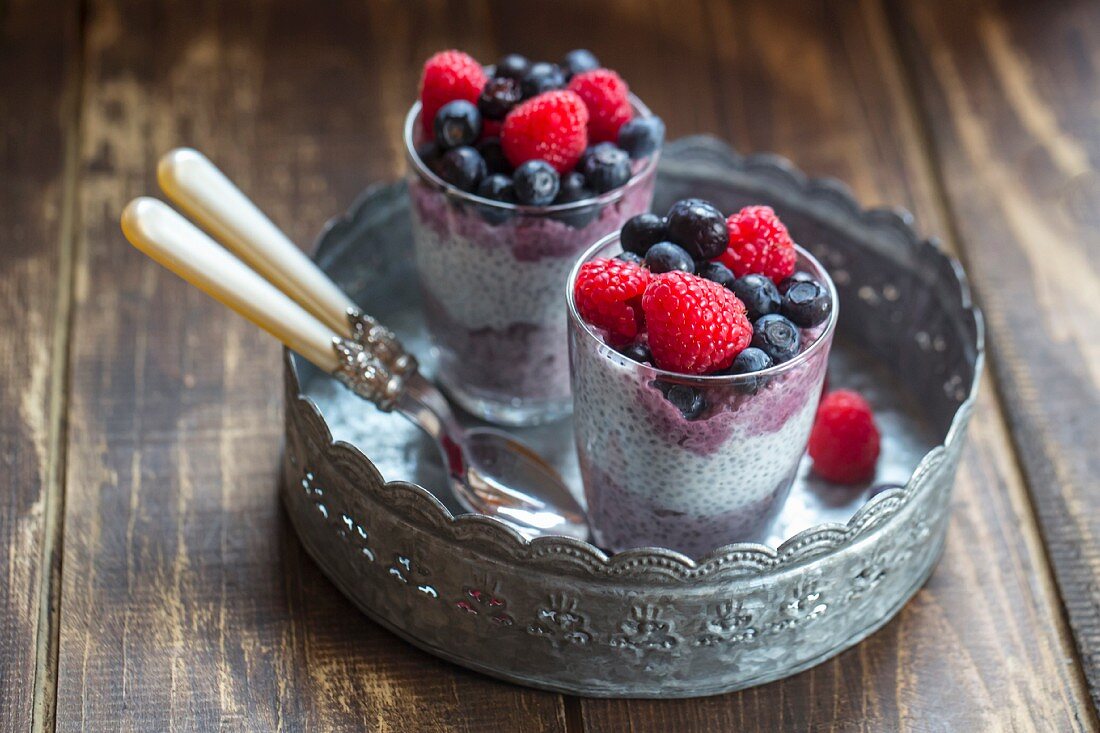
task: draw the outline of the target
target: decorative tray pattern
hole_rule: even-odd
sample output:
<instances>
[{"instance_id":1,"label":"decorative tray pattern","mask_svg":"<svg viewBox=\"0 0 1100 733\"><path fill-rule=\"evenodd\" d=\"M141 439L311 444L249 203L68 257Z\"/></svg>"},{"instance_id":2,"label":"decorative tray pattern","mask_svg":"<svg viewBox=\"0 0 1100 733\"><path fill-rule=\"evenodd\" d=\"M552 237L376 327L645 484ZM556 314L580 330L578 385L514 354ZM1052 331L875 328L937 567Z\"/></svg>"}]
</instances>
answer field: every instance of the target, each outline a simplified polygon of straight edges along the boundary
<instances>
[{"instance_id":1,"label":"decorative tray pattern","mask_svg":"<svg viewBox=\"0 0 1100 733\"><path fill-rule=\"evenodd\" d=\"M769 155L741 157L716 140L697 136L668 144L662 158L655 209L689 195L710 199L727 211L755 202L774 205L797 239L829 267L843 302L837 359L829 368L833 385L860 383L880 410L886 442L877 482L897 485L877 492L828 489L802 475L781 517L773 546L743 543L718 549L697 560L663 549L638 549L610 556L582 540L548 537L529 541L496 519L465 514L424 487L442 485L431 449L411 426L341 392L305 363L286 353L286 438L283 498L303 545L333 582L372 619L431 653L497 677L528 685L590 696L685 697L721 693L781 678L819 663L861 640L889 620L925 581L942 551L950 494L983 361L982 327L958 263L913 231L911 216L899 210L862 210L840 183L808 179L784 159ZM320 238L317 260L368 311L392 327L413 350L424 352L409 245L408 211L402 183L369 190L345 216L330 223ZM569 423L557 427L529 429L522 436L557 461L566 478L576 482Z\"/></svg>"}]
</instances>

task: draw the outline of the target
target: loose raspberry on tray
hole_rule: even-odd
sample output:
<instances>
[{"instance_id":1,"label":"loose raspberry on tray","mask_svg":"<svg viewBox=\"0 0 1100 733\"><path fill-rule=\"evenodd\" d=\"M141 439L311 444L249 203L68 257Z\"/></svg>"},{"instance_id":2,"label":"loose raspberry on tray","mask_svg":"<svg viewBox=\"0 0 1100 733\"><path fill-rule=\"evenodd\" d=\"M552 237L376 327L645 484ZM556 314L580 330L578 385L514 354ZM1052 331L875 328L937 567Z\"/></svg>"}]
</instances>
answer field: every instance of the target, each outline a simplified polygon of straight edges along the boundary
<instances>
[{"instance_id":1,"label":"loose raspberry on tray","mask_svg":"<svg viewBox=\"0 0 1100 733\"><path fill-rule=\"evenodd\" d=\"M857 392L846 390L837 390L826 395L820 404L809 441L808 450L813 462L813 471L830 482L842 484L853 484L868 480L874 475L875 466L880 452L880 435L870 406Z\"/></svg>"},{"instance_id":2,"label":"loose raspberry on tray","mask_svg":"<svg viewBox=\"0 0 1100 733\"><path fill-rule=\"evenodd\" d=\"M589 139L593 143L619 140L619 129L634 116L629 100L629 87L616 72L602 67L575 75L570 81L568 88L580 96L589 111L588 131Z\"/></svg>"},{"instance_id":3,"label":"loose raspberry on tray","mask_svg":"<svg viewBox=\"0 0 1100 733\"><path fill-rule=\"evenodd\" d=\"M436 113L446 103L457 100L463 100L476 104L488 78L481 65L469 55L457 50L447 50L435 54L425 63L420 81L421 121L425 134L431 137Z\"/></svg>"},{"instance_id":4,"label":"loose raspberry on tray","mask_svg":"<svg viewBox=\"0 0 1100 733\"><path fill-rule=\"evenodd\" d=\"M628 344L635 338L643 324L642 297L651 278L649 270L632 263L614 259L596 259L581 265L574 284L574 301L582 318L589 323L607 332L610 341L615 345Z\"/></svg>"},{"instance_id":5,"label":"loose raspberry on tray","mask_svg":"<svg viewBox=\"0 0 1100 733\"><path fill-rule=\"evenodd\" d=\"M717 258L739 277L753 273L765 275L777 283L793 274L796 262L794 243L786 227L770 206L748 206L726 219L729 238L727 250Z\"/></svg>"}]
</instances>

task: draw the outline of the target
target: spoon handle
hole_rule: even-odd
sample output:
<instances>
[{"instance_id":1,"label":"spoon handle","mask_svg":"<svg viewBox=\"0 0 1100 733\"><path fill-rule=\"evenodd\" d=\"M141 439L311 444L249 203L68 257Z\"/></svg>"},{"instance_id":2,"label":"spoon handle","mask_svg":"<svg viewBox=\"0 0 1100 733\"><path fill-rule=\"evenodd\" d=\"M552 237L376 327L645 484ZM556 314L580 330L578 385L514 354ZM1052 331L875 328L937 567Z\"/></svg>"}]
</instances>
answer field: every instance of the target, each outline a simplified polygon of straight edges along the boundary
<instances>
[{"instance_id":1,"label":"spoon handle","mask_svg":"<svg viewBox=\"0 0 1100 733\"><path fill-rule=\"evenodd\" d=\"M135 247L157 262L269 333L324 371L330 373L359 395L386 410L392 409L404 387L402 377L393 374L361 344L339 336L331 329L165 204L153 198L141 197L132 201L123 212L121 223L124 234Z\"/></svg>"},{"instance_id":2,"label":"spoon handle","mask_svg":"<svg viewBox=\"0 0 1100 733\"><path fill-rule=\"evenodd\" d=\"M167 153L160 159L157 169L158 182L164 193L194 221L251 267L309 311L336 333L345 334L348 328L347 313L356 306L236 185L203 154L191 148L178 148Z\"/></svg>"},{"instance_id":3,"label":"spoon handle","mask_svg":"<svg viewBox=\"0 0 1100 733\"><path fill-rule=\"evenodd\" d=\"M158 181L164 193L216 239L335 332L358 341L395 374L410 375L417 367L416 359L406 352L394 334L370 316L362 312L346 294L308 257L219 169L199 151L189 148L177 148L164 155L158 164Z\"/></svg>"}]
</instances>

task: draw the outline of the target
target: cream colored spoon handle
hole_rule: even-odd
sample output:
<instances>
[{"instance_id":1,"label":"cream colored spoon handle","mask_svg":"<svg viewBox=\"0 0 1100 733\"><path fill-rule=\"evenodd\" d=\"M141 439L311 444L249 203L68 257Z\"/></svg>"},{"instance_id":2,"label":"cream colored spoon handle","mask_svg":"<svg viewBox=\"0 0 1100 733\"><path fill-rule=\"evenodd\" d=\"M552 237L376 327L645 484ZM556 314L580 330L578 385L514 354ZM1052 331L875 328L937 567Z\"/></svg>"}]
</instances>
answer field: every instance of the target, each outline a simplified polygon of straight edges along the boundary
<instances>
[{"instance_id":1,"label":"cream colored spoon handle","mask_svg":"<svg viewBox=\"0 0 1100 733\"><path fill-rule=\"evenodd\" d=\"M191 148L179 148L164 154L158 165L158 181L165 194L217 240L339 335L349 335L348 309L355 309L355 304L224 174L203 154Z\"/></svg>"},{"instance_id":2,"label":"cream colored spoon handle","mask_svg":"<svg viewBox=\"0 0 1100 733\"><path fill-rule=\"evenodd\" d=\"M133 245L154 260L266 331L324 371L331 373L337 371L340 361L334 348L335 333L278 289L216 243L207 235L161 201L146 196L132 201L123 212L121 224L124 234Z\"/></svg>"}]
</instances>

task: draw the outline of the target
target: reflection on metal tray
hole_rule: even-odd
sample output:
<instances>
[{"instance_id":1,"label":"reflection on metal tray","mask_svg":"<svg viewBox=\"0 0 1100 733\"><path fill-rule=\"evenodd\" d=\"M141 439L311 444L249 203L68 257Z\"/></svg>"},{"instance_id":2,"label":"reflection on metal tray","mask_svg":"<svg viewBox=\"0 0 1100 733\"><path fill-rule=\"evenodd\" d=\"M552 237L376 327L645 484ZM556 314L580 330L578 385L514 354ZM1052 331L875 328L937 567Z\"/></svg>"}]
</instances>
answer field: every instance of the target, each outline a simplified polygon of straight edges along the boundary
<instances>
[{"instance_id":1,"label":"reflection on metal tray","mask_svg":"<svg viewBox=\"0 0 1100 733\"><path fill-rule=\"evenodd\" d=\"M830 268L843 299L838 339L830 365L830 386L853 386L871 396L885 438L875 482L856 489L829 487L802 471L767 545L730 545L696 561L667 550L636 550L609 557L587 543L553 537L527 542L496 520L459 513L446 494L430 495L445 483L435 450L406 420L377 412L295 358L288 356L285 502L302 542L333 581L368 615L420 647L469 667L516 682L587 695L663 697L714 694L786 676L832 656L885 623L928 577L942 545L949 494L981 363L981 327L955 263L912 233L907 214L861 210L839 184L807 180L784 160L769 156L742 159L712 139L694 138L668 145L661 167L655 209L688 195L711 199L726 211L759 201L775 206L794 234ZM412 352L428 357L409 248L408 212L401 184L375 189L328 229L320 242L318 261L369 312L397 331ZM569 421L516 432L554 461L579 495L580 487ZM868 502L870 488L890 484L905 487L883 491Z\"/></svg>"}]
</instances>

